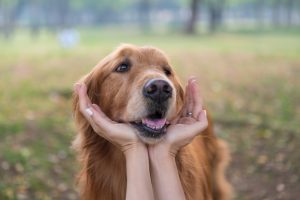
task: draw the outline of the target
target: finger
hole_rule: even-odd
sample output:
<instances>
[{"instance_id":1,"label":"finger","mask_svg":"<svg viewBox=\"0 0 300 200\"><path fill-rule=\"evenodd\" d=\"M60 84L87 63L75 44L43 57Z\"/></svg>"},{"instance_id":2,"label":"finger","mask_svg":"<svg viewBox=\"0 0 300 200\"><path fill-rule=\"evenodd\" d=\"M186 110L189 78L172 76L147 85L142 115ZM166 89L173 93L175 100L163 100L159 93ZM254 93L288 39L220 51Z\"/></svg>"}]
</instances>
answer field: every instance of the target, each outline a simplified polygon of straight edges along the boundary
<instances>
[{"instance_id":1,"label":"finger","mask_svg":"<svg viewBox=\"0 0 300 200\"><path fill-rule=\"evenodd\" d=\"M87 89L85 85L86 84L81 84L81 85L78 89L79 103L80 109L83 114L86 114L85 111L86 108L90 107L91 103L87 95Z\"/></svg>"},{"instance_id":2,"label":"finger","mask_svg":"<svg viewBox=\"0 0 300 200\"><path fill-rule=\"evenodd\" d=\"M187 110L185 114L186 115L191 112L193 112L193 105L192 94L191 85L193 80L194 82L194 79L189 79L188 83L188 87L187 92L188 90L187 103Z\"/></svg>"},{"instance_id":3,"label":"finger","mask_svg":"<svg viewBox=\"0 0 300 200\"><path fill-rule=\"evenodd\" d=\"M93 117L93 116L95 112L91 107L91 102L87 95L87 89L85 84L76 84L75 87L76 91L78 94L79 98L79 102L80 110L83 115L92 127L93 128L96 133L98 129L98 128L96 123L94 122Z\"/></svg>"},{"instance_id":4,"label":"finger","mask_svg":"<svg viewBox=\"0 0 300 200\"><path fill-rule=\"evenodd\" d=\"M82 95L88 106L90 107L91 105L92 104L90 99L87 93L87 86L84 84L83 83L81 89L82 87Z\"/></svg>"},{"instance_id":5,"label":"finger","mask_svg":"<svg viewBox=\"0 0 300 200\"><path fill-rule=\"evenodd\" d=\"M193 103L192 102L193 106L192 112L193 114L193 118L197 119L197 118L202 110L203 109L202 104L201 95L200 97L199 87L196 80L195 80L191 82L191 95Z\"/></svg>"},{"instance_id":6,"label":"finger","mask_svg":"<svg viewBox=\"0 0 300 200\"><path fill-rule=\"evenodd\" d=\"M99 115L100 113L92 106L85 110L86 114L84 114L84 116L88 121L91 126L95 132L96 133L100 136L104 138L109 141L110 141L108 136L106 135L107 131L104 127L103 123L100 118L99 120ZM100 123L98 122L101 121Z\"/></svg>"},{"instance_id":7,"label":"finger","mask_svg":"<svg viewBox=\"0 0 300 200\"><path fill-rule=\"evenodd\" d=\"M99 112L102 112L101 108L96 104L92 104L92 107Z\"/></svg>"},{"instance_id":8,"label":"finger","mask_svg":"<svg viewBox=\"0 0 300 200\"><path fill-rule=\"evenodd\" d=\"M88 105L90 101L89 100L86 93L86 86L83 84L76 84L76 91L78 94L79 99L79 103L80 111L89 122L90 122L91 115L93 115L92 111L89 109L89 105Z\"/></svg>"},{"instance_id":9,"label":"finger","mask_svg":"<svg viewBox=\"0 0 300 200\"><path fill-rule=\"evenodd\" d=\"M92 104L92 106L99 114L99 116L100 114L102 118L107 121L111 123L116 123L110 119L101 109L97 104Z\"/></svg>"},{"instance_id":10,"label":"finger","mask_svg":"<svg viewBox=\"0 0 300 200\"><path fill-rule=\"evenodd\" d=\"M95 111L90 107L88 108L86 108L82 113L85 118L89 123L93 130L99 135L101 135L101 130L94 120L93 118Z\"/></svg>"},{"instance_id":11,"label":"finger","mask_svg":"<svg viewBox=\"0 0 300 200\"><path fill-rule=\"evenodd\" d=\"M103 132L108 133L110 132L109 129L112 125L113 124L111 120L103 113L99 107L96 108L95 104L93 104L90 108L93 113L90 117L94 124Z\"/></svg>"},{"instance_id":12,"label":"finger","mask_svg":"<svg viewBox=\"0 0 300 200\"><path fill-rule=\"evenodd\" d=\"M206 110L202 110L199 115L197 119L198 119L198 121L202 122L205 121L203 122L208 121L207 118L207 111Z\"/></svg>"},{"instance_id":13,"label":"finger","mask_svg":"<svg viewBox=\"0 0 300 200\"><path fill-rule=\"evenodd\" d=\"M90 117L90 121L91 125L96 133L107 140L114 144L114 142L112 138L113 135L111 134L115 131L112 131L113 126L112 126L115 122L113 121L105 115L99 106L95 104L91 104L93 105L89 108L93 114Z\"/></svg>"},{"instance_id":14,"label":"finger","mask_svg":"<svg viewBox=\"0 0 300 200\"><path fill-rule=\"evenodd\" d=\"M180 112L180 116L186 116L187 111L188 99L188 93L189 95L188 87L188 83L185 88L185 91L184 104L181 111Z\"/></svg>"},{"instance_id":15,"label":"finger","mask_svg":"<svg viewBox=\"0 0 300 200\"><path fill-rule=\"evenodd\" d=\"M206 111L204 110L202 111L201 111L198 117L198 121L197 121L194 123L189 125L190 129L190 131L186 132L186 136L192 138L198 135L204 130L206 129L208 125L208 121L206 115Z\"/></svg>"},{"instance_id":16,"label":"finger","mask_svg":"<svg viewBox=\"0 0 300 200\"><path fill-rule=\"evenodd\" d=\"M207 116L206 114L206 110L202 110L199 115L198 118L198 122L195 123L195 129L196 129L200 132L201 132L205 129L207 128L208 124Z\"/></svg>"},{"instance_id":17,"label":"finger","mask_svg":"<svg viewBox=\"0 0 300 200\"><path fill-rule=\"evenodd\" d=\"M81 86L81 83L75 83L74 88L75 91L78 95L79 90Z\"/></svg>"}]
</instances>

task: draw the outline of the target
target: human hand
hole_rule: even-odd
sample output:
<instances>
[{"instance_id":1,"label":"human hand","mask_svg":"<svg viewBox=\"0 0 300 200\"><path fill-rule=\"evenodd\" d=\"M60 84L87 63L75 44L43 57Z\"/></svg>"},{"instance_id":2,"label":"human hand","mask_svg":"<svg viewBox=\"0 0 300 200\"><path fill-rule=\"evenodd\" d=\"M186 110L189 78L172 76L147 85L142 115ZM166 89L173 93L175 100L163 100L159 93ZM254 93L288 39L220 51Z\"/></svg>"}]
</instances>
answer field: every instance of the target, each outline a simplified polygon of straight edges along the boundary
<instances>
[{"instance_id":1,"label":"human hand","mask_svg":"<svg viewBox=\"0 0 300 200\"><path fill-rule=\"evenodd\" d=\"M86 119L90 124L95 132L99 135L118 147L125 155L129 152L138 148L146 149L145 145L140 141L135 132L135 129L128 124L124 123L118 123L108 118L102 111L98 105L92 104L87 94L87 88L85 84L81 84L77 83L75 86L75 90L79 97L79 101L80 111Z\"/></svg>"},{"instance_id":2,"label":"human hand","mask_svg":"<svg viewBox=\"0 0 300 200\"><path fill-rule=\"evenodd\" d=\"M176 119L172 121L170 126L168 127L166 136L163 141L159 143L148 148L150 158L160 155L164 156L166 154L170 155L174 157L177 153L179 149L188 144L200 133L207 128L208 124L206 113L206 111L202 109L202 105L198 86L194 78L190 78L186 87L185 100L184 106Z\"/></svg>"}]
</instances>

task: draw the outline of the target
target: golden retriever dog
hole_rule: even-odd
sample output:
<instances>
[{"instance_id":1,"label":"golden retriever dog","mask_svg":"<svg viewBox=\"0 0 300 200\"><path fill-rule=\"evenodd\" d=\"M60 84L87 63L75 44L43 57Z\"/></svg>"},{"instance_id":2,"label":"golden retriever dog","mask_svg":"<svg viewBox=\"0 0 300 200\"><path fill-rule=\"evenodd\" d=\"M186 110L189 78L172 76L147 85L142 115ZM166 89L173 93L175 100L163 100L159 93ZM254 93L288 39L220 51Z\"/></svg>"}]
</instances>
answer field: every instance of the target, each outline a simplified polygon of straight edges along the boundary
<instances>
[{"instance_id":1,"label":"golden retriever dog","mask_svg":"<svg viewBox=\"0 0 300 200\"><path fill-rule=\"evenodd\" d=\"M171 121L178 113L183 105L184 97L184 91L165 54L157 48L149 47L139 47L131 45L122 45L102 60L85 76L79 82L87 84L87 93L92 102L99 105L105 114L114 121L130 123L137 131L139 138L147 144L153 144L163 139L168 125L167 121ZM78 95L74 93L73 105L75 122L79 131L72 145L76 149L81 166L81 170L78 176L78 183L80 190L80 197L84 200L120 200L125 199L126 187L126 168L124 155L118 148L94 132L91 126L80 112L79 108ZM176 156L178 171L187 200L226 200L231 198L231 188L224 175L229 158L229 154L225 143L216 137L213 131L211 120L209 118L209 126L193 140L193 142L181 149ZM160 120L161 124L158 128L151 126L151 119ZM155 95L158 89L162 93L158 99Z\"/></svg>"}]
</instances>

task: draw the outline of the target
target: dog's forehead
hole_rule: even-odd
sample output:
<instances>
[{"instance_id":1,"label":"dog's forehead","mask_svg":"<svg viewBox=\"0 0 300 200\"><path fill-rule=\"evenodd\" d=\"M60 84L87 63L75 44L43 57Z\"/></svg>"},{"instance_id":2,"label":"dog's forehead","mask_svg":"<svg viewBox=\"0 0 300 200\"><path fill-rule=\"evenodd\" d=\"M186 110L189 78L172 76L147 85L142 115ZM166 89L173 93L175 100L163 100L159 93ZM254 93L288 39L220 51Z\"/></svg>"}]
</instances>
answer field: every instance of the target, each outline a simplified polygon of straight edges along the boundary
<instances>
[{"instance_id":1,"label":"dog's forehead","mask_svg":"<svg viewBox=\"0 0 300 200\"><path fill-rule=\"evenodd\" d=\"M117 51L117 56L123 58L128 58L135 62L140 63L144 63L156 65L168 65L169 62L167 57L165 53L158 49L154 47L146 46L140 47L129 45L125 45L127 46L121 46Z\"/></svg>"}]
</instances>

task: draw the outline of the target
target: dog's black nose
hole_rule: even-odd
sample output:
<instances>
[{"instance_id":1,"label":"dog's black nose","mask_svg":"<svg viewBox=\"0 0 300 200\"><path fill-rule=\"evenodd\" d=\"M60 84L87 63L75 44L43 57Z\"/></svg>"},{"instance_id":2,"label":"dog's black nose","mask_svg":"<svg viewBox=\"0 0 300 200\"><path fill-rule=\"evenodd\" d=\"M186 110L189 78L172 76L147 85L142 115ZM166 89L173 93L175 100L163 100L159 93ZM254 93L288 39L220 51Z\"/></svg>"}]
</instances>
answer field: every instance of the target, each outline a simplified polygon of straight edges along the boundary
<instances>
[{"instance_id":1,"label":"dog's black nose","mask_svg":"<svg viewBox=\"0 0 300 200\"><path fill-rule=\"evenodd\" d=\"M165 101L172 96L172 88L167 81L162 80L158 79L152 79L146 83L143 89L143 94L146 98L150 98L152 100L156 102L161 102Z\"/></svg>"}]
</instances>

